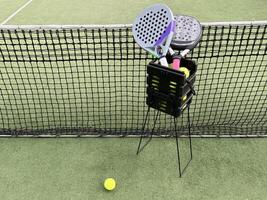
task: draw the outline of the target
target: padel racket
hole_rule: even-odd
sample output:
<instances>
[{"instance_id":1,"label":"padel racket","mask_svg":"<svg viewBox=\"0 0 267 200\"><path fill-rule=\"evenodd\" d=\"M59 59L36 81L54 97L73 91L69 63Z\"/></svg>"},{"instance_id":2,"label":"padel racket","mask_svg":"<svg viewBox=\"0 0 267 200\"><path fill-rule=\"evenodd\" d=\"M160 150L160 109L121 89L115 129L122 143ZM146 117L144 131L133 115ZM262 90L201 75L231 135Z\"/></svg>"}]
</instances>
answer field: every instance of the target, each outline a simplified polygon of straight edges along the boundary
<instances>
[{"instance_id":1,"label":"padel racket","mask_svg":"<svg viewBox=\"0 0 267 200\"><path fill-rule=\"evenodd\" d=\"M175 28L175 21L172 12L169 7L163 4L156 4L152 6L147 8L140 13L135 20L132 28L132 32L135 40L140 47L151 53L155 57L159 58L161 65L168 67L168 63L165 57L170 47L171 42L174 34Z\"/></svg>"},{"instance_id":2,"label":"padel racket","mask_svg":"<svg viewBox=\"0 0 267 200\"><path fill-rule=\"evenodd\" d=\"M177 50L183 50L179 56L173 56L174 61L173 66L174 69L178 70L180 65L180 59L186 55L189 51L196 47L200 40L202 35L202 27L198 20L197 21L194 17L182 15L176 15L174 18L176 22L175 34L174 35L171 44L170 54L172 55L175 53L171 49Z\"/></svg>"}]
</instances>

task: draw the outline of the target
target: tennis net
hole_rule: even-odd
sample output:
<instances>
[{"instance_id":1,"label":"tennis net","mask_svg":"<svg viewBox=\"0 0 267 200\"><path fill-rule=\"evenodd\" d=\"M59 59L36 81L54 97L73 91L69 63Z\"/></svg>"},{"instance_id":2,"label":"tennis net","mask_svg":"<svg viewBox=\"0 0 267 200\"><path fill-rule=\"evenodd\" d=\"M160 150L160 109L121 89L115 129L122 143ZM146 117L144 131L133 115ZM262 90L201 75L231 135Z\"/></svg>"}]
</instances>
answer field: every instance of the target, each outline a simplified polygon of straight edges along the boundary
<instances>
[{"instance_id":1,"label":"tennis net","mask_svg":"<svg viewBox=\"0 0 267 200\"><path fill-rule=\"evenodd\" d=\"M152 58L135 43L131 33L131 25L89 26L68 25L58 26L43 25L13 26L0 26L0 135L5 136L102 136L111 135L116 136L139 135L143 124L147 108L145 103L146 93L146 66ZM197 79L195 85L196 94L190 107L190 112L193 134L199 136L267 136L267 59L266 55L267 37L266 30L267 22L262 22L212 23L203 23L203 36L197 48L192 51L189 56L198 63ZM154 132L160 136L171 136L174 128L173 120L168 115L161 113ZM186 114L178 118L177 123L180 134L186 133L187 124ZM155 113L151 111L146 131L150 133Z\"/></svg>"}]
</instances>

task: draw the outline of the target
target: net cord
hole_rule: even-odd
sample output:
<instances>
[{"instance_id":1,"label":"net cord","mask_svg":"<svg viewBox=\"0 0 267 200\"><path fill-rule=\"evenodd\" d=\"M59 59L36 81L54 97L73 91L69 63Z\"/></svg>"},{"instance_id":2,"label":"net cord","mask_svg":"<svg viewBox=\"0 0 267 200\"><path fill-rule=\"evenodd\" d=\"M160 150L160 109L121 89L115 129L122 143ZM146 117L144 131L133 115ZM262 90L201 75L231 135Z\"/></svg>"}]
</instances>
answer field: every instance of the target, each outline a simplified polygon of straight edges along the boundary
<instances>
[{"instance_id":1,"label":"net cord","mask_svg":"<svg viewBox=\"0 0 267 200\"><path fill-rule=\"evenodd\" d=\"M119 24L99 25L95 24L89 25L76 25L72 24L74 25L0 25L0 29L5 30L15 30L19 29L28 30L36 30L40 29L44 30L59 29L78 29L76 28L83 29L105 29L109 28L116 29L127 28L131 28L133 24ZM228 26L257 25L266 25L267 21L235 21L231 22L202 22L201 25L206 26Z\"/></svg>"}]
</instances>

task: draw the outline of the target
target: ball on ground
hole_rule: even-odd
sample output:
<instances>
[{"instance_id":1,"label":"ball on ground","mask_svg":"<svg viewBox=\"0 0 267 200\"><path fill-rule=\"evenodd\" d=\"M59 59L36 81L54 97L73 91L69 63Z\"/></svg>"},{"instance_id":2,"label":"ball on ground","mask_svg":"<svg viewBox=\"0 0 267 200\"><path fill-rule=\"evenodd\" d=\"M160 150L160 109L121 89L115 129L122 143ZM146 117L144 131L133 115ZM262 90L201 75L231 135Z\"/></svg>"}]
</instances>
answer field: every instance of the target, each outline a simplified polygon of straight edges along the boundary
<instances>
[{"instance_id":1,"label":"ball on ground","mask_svg":"<svg viewBox=\"0 0 267 200\"><path fill-rule=\"evenodd\" d=\"M188 78L190 75L190 71L185 67L180 67L179 70L180 71L184 73L186 78Z\"/></svg>"},{"instance_id":2,"label":"ball on ground","mask_svg":"<svg viewBox=\"0 0 267 200\"><path fill-rule=\"evenodd\" d=\"M116 185L116 181L112 178L109 178L105 179L104 183L104 187L106 190L111 191L115 189Z\"/></svg>"}]
</instances>

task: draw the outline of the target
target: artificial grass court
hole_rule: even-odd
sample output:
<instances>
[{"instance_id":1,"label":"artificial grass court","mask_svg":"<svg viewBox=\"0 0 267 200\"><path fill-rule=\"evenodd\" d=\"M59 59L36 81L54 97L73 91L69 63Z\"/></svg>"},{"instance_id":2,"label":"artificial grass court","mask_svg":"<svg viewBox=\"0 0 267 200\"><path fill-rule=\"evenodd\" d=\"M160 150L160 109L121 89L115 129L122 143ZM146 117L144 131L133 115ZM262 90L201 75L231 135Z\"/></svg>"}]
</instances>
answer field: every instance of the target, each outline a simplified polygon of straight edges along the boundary
<instances>
[{"instance_id":1,"label":"artificial grass court","mask_svg":"<svg viewBox=\"0 0 267 200\"><path fill-rule=\"evenodd\" d=\"M162 3L166 4L172 9L174 13L182 13L182 14L194 16L202 22L227 21L241 21L266 20L266 0L260 0L247 0L196 0L178 1L168 0L162 1L145 0L147 1L137 0L133 1L129 0L100 0L96 1L90 0L85 1L83 0L34 0L6 24L131 24L139 11L144 8L155 3ZM0 0L0 20L2 21L14 12L18 8L25 4L29 0Z\"/></svg>"},{"instance_id":2,"label":"artificial grass court","mask_svg":"<svg viewBox=\"0 0 267 200\"><path fill-rule=\"evenodd\" d=\"M139 156L135 155L138 139L134 138L81 138L69 139L55 138L51 139L23 138L0 138L0 200L35 199L42 200L49 199L72 199L76 200L83 199L130 199L165 200L172 199L235 200L263 200L267 198L267 158L267 140L263 138L247 139L220 138L216 139L193 138L193 160L183 177L179 180L178 175L175 143L173 139L155 138ZM110 1L54 0L34 0L6 24L115 24L132 23L137 13L145 7L156 2L153 1L132 1L114 0ZM172 7L173 11L197 17L201 22L216 21L265 20L267 17L265 0L236 0L211 0L201 1L190 0L188 1L160 1ZM18 8L25 4L28 0L0 0L0 21L2 22ZM117 188L111 192L104 191L102 183L106 177L114 177L117 182ZM186 141L182 139L182 145Z\"/></svg>"},{"instance_id":3,"label":"artificial grass court","mask_svg":"<svg viewBox=\"0 0 267 200\"><path fill-rule=\"evenodd\" d=\"M194 145L193 161L182 178L178 178L177 162L175 148L175 143L173 139L166 139L154 138L149 145L139 156L135 155L136 146L138 142L138 138L97 138L75 139L11 139L0 139L0 178L0 189L1 199L9 200L40 199L73 199L77 200L90 199L152 199L159 200L164 199L168 200L179 199L187 200L196 199L207 199L234 200L238 199L265 200L267 195L267 158L266 139L205 139L197 138L193 139ZM111 192L104 191L102 184L105 178L112 175L117 181L117 188ZM182 144L186 142L182 138Z\"/></svg>"}]
</instances>

